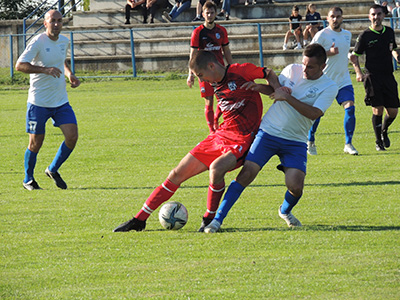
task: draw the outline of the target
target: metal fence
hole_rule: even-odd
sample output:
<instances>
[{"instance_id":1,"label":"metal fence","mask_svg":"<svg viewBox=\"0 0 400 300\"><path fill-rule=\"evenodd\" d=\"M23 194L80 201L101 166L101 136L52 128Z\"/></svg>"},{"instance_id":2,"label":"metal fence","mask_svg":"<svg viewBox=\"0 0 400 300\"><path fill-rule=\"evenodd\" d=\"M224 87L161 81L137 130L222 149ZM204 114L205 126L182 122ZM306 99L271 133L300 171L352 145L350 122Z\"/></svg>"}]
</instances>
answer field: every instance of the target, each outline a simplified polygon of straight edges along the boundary
<instances>
[{"instance_id":1,"label":"metal fence","mask_svg":"<svg viewBox=\"0 0 400 300\"><path fill-rule=\"evenodd\" d=\"M168 71L173 70L180 70L182 65L186 68L189 55L189 42L194 26L177 26L174 30L174 38L163 28L139 28L104 30L66 31L61 34L70 38L70 49L68 57L70 61L72 71L80 76L80 72L92 71L95 75L85 77L138 77L138 70ZM263 67L266 59L268 67L279 68L290 63L300 62L301 51L282 51L283 37L288 24L287 22L275 23L224 24L230 37L230 46L235 62L252 62ZM14 77L14 66L18 57L24 49L24 44L27 34L11 34L9 35L0 35L0 68L9 68L10 77ZM357 19L353 20L346 20L343 27L353 32L354 41L361 29L351 30L357 23L357 28L367 28L370 24L369 19ZM398 19L391 18L386 20L386 24L394 28L398 27ZM326 26L326 21L320 21Z\"/></svg>"}]
</instances>

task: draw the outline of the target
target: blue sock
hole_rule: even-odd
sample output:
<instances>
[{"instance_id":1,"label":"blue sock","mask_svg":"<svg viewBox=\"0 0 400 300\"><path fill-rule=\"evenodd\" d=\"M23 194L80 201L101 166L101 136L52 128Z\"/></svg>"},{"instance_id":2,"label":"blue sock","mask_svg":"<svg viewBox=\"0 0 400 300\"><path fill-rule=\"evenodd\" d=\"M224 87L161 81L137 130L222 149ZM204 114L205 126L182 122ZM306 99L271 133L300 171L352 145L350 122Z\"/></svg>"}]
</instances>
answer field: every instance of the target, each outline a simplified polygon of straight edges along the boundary
<instances>
[{"instance_id":1,"label":"blue sock","mask_svg":"<svg viewBox=\"0 0 400 300\"><path fill-rule=\"evenodd\" d=\"M351 106L345 109L344 124L344 128L345 134L346 144L352 143L352 139L355 128L356 121L355 114L355 106Z\"/></svg>"},{"instance_id":2,"label":"blue sock","mask_svg":"<svg viewBox=\"0 0 400 300\"><path fill-rule=\"evenodd\" d=\"M300 197L295 197L287 190L286 195L285 193L285 198L281 207L281 213L284 214L288 214L298 202L302 195L298 196Z\"/></svg>"},{"instance_id":3,"label":"blue sock","mask_svg":"<svg viewBox=\"0 0 400 300\"><path fill-rule=\"evenodd\" d=\"M60 167L67 159L72 152L73 150L68 148L65 144L65 141L64 141L59 148L59 149L52 163L50 164L49 169L52 172L57 172Z\"/></svg>"},{"instance_id":4,"label":"blue sock","mask_svg":"<svg viewBox=\"0 0 400 300\"><path fill-rule=\"evenodd\" d=\"M310 141L314 142L315 140L315 134L317 130L318 126L320 122L320 118L322 117L320 117L316 119L313 124L310 130L309 129L308 137L308 141Z\"/></svg>"},{"instance_id":5,"label":"blue sock","mask_svg":"<svg viewBox=\"0 0 400 300\"><path fill-rule=\"evenodd\" d=\"M245 188L234 180L233 180L228 188L223 200L220 205L217 211L217 213L214 219L218 220L222 225L222 223L224 219L227 215L229 211L238 199Z\"/></svg>"},{"instance_id":6,"label":"blue sock","mask_svg":"<svg viewBox=\"0 0 400 300\"><path fill-rule=\"evenodd\" d=\"M26 183L34 179L33 175L34 173L34 169L36 164L37 158L37 154L39 153L35 153L31 151L27 148L26 152L25 153L24 163L25 173L25 177L24 182Z\"/></svg>"}]
</instances>

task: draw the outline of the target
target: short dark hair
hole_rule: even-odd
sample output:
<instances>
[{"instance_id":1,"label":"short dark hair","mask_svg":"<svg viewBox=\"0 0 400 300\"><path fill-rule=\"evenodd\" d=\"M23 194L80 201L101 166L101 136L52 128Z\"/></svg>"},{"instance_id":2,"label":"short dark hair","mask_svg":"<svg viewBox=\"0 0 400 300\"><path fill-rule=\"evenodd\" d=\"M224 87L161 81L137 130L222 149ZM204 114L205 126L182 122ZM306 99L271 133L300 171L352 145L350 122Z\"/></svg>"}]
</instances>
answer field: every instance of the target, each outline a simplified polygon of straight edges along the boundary
<instances>
[{"instance_id":1,"label":"short dark hair","mask_svg":"<svg viewBox=\"0 0 400 300\"><path fill-rule=\"evenodd\" d=\"M215 63L218 63L218 60L214 53L210 51L204 50L197 50L199 51L194 51L189 63L189 68L194 71L203 70L205 70L209 62Z\"/></svg>"},{"instance_id":2,"label":"short dark hair","mask_svg":"<svg viewBox=\"0 0 400 300\"><path fill-rule=\"evenodd\" d=\"M343 16L343 11L340 7L336 6L332 7L331 7L328 12L328 13L332 11L339 11Z\"/></svg>"},{"instance_id":3,"label":"short dark hair","mask_svg":"<svg viewBox=\"0 0 400 300\"><path fill-rule=\"evenodd\" d=\"M379 7L386 16L388 14L388 10L387 6L383 6L378 4L374 4L370 7L370 11L372 9L379 9Z\"/></svg>"},{"instance_id":4,"label":"short dark hair","mask_svg":"<svg viewBox=\"0 0 400 300\"><path fill-rule=\"evenodd\" d=\"M213 1L209 0L207 0L203 6L202 8L204 12L205 8L206 9L214 8L215 11L217 11L217 6Z\"/></svg>"},{"instance_id":5,"label":"short dark hair","mask_svg":"<svg viewBox=\"0 0 400 300\"><path fill-rule=\"evenodd\" d=\"M324 48L319 44L318 43L314 43L308 45L303 52L303 55L310 58L313 57L315 57L316 58L319 65L321 65L325 63L327 58L326 52Z\"/></svg>"},{"instance_id":6,"label":"short dark hair","mask_svg":"<svg viewBox=\"0 0 400 300\"><path fill-rule=\"evenodd\" d=\"M295 4L292 8L292 11L299 11L299 7L296 5Z\"/></svg>"}]
</instances>

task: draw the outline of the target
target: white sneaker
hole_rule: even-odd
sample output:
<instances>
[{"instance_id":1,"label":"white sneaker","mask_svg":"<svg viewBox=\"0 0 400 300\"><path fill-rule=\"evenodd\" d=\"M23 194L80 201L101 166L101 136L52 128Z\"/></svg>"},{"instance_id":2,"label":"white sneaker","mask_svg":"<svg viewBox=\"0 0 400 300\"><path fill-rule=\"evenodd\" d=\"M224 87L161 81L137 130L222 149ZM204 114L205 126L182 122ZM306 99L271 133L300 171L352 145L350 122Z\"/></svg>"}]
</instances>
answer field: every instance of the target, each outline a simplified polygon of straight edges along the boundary
<instances>
[{"instance_id":1,"label":"white sneaker","mask_svg":"<svg viewBox=\"0 0 400 300\"><path fill-rule=\"evenodd\" d=\"M308 148L307 149L307 153L310 155L317 155L317 151L316 147L315 142L311 141L308 141L307 144Z\"/></svg>"},{"instance_id":2,"label":"white sneaker","mask_svg":"<svg viewBox=\"0 0 400 300\"><path fill-rule=\"evenodd\" d=\"M302 47L300 43L299 42L295 48L296 49L302 49Z\"/></svg>"},{"instance_id":3,"label":"white sneaker","mask_svg":"<svg viewBox=\"0 0 400 300\"><path fill-rule=\"evenodd\" d=\"M344 153L347 153L353 155L358 155L358 152L352 144L351 143L349 144L345 144L344 149Z\"/></svg>"},{"instance_id":4,"label":"white sneaker","mask_svg":"<svg viewBox=\"0 0 400 300\"><path fill-rule=\"evenodd\" d=\"M287 50L287 45L285 43L283 46L283 50Z\"/></svg>"},{"instance_id":5,"label":"white sneaker","mask_svg":"<svg viewBox=\"0 0 400 300\"><path fill-rule=\"evenodd\" d=\"M282 214L281 211L281 205L279 208L279 215L287 224L290 228L297 227L301 227L302 225L300 221L290 212L287 214Z\"/></svg>"},{"instance_id":6,"label":"white sneaker","mask_svg":"<svg viewBox=\"0 0 400 300\"><path fill-rule=\"evenodd\" d=\"M220 229L221 225L221 223L215 219L213 219L210 224L205 227L204 230L205 233L215 233Z\"/></svg>"}]
</instances>

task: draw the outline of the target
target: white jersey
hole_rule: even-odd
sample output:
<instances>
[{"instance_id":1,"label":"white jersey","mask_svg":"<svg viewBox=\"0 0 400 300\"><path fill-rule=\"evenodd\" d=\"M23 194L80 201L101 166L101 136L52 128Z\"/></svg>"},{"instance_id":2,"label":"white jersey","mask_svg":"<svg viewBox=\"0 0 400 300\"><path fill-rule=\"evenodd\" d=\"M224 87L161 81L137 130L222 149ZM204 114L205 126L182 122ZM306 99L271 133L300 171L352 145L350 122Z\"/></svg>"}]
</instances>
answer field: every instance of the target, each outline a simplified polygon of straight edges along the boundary
<instances>
[{"instance_id":1,"label":"white jersey","mask_svg":"<svg viewBox=\"0 0 400 300\"><path fill-rule=\"evenodd\" d=\"M63 71L59 78L54 78L53 76L41 73L36 73L30 74L30 86L28 98L28 102L41 107L58 107L68 102L68 98L66 88L66 84L64 70L64 63L66 58L69 42L67 37L60 35L57 41L52 40L44 33L33 38L20 57L19 56L18 62L27 62L33 64L31 65L46 67L55 67Z\"/></svg>"},{"instance_id":2,"label":"white jersey","mask_svg":"<svg viewBox=\"0 0 400 300\"><path fill-rule=\"evenodd\" d=\"M323 46L326 51L330 49L333 43L335 43L335 47L338 47L339 53L335 55L329 56L328 55L326 63L327 65L325 69L324 68L324 73L337 83L339 89L352 84L348 68L348 56L350 48L351 42L351 32L343 29L339 32L334 31L329 27L327 27L322 30L317 32L313 39L311 43L317 43Z\"/></svg>"},{"instance_id":3,"label":"white jersey","mask_svg":"<svg viewBox=\"0 0 400 300\"><path fill-rule=\"evenodd\" d=\"M279 81L281 86L288 87L292 90L292 96L302 102L317 108L324 112L329 108L337 94L338 90L337 84L327 76L323 74L318 80L308 80L303 77L303 66L299 64L293 64L286 67L279 76ZM279 137L284 139L306 143L308 139L308 132L314 121L302 115L289 104L285 101L276 101L271 106L263 118L260 127L265 132L273 136Z\"/></svg>"}]
</instances>

